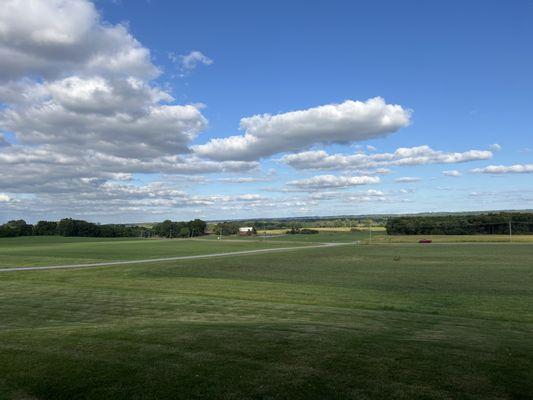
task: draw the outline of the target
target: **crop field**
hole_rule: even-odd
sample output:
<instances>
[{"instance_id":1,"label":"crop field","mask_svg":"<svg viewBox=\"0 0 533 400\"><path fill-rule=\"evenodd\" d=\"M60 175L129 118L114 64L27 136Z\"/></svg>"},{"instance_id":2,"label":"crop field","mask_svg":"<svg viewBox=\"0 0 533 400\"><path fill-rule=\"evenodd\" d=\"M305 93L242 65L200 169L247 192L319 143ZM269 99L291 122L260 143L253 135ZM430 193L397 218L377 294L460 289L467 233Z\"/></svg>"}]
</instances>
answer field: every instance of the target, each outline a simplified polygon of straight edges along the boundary
<instances>
[{"instance_id":1,"label":"crop field","mask_svg":"<svg viewBox=\"0 0 533 400\"><path fill-rule=\"evenodd\" d=\"M377 234L372 245L351 243L367 236L339 232L314 235L289 235L273 239L235 239L151 240L38 238L0 239L0 264L13 266L20 265L66 264L75 261L129 259L243 250L320 242L343 241L351 244L327 248L305 248L281 252L67 270L11 271L0 273L0 399L328 399L414 399L527 399L533 391L533 243L441 243L434 245L388 242Z\"/></svg>"}]
</instances>

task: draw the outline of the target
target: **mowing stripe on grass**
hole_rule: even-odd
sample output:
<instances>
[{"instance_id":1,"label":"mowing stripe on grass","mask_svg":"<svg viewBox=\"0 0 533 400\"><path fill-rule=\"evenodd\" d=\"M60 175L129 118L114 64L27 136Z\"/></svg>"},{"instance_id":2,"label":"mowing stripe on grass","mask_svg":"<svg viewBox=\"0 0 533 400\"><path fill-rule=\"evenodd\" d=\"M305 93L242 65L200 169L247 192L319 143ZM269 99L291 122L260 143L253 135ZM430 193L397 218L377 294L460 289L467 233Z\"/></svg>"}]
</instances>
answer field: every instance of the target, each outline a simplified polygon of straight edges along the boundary
<instances>
[{"instance_id":1,"label":"mowing stripe on grass","mask_svg":"<svg viewBox=\"0 0 533 400\"><path fill-rule=\"evenodd\" d=\"M6 268L0 269L0 272L27 271L57 269L76 269L83 268L106 267L133 264L137 264L158 262L182 260L217 257L254 254L261 253L275 252L296 250L303 249L329 247L348 245L353 243L323 243L318 245L287 247L263 249L247 250L219 253L215 253L199 255L182 256L151 259L147 259L120 261L79 264L62 265L54 266L33 266Z\"/></svg>"}]
</instances>

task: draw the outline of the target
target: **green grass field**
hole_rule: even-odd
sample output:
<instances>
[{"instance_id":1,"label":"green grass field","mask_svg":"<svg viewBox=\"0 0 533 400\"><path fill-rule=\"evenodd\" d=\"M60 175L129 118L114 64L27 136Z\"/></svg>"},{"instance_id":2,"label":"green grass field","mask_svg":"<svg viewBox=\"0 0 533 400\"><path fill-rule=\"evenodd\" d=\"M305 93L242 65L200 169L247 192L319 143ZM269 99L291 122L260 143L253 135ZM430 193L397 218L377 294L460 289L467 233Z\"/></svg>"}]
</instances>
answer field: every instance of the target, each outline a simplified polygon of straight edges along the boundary
<instances>
[{"instance_id":1,"label":"green grass field","mask_svg":"<svg viewBox=\"0 0 533 400\"><path fill-rule=\"evenodd\" d=\"M76 270L11 271L0 274L0 399L325 399L414 399L527 399L533 392L533 244L471 243L427 245L386 243L297 250L289 252ZM40 263L39 257L50 256L55 264L84 258L89 245L101 259L154 255L203 250L215 244L206 239L182 241L184 248L172 247L176 241L145 241L147 247L127 246L125 241L70 240L84 251L71 250L67 241L41 243L36 239L26 241L0 240L0 252L11 264ZM345 236L330 236L314 235L285 236L269 243L224 240L216 245L233 251L238 246L274 246L289 240L345 240ZM28 251L9 252L18 245Z\"/></svg>"},{"instance_id":2,"label":"green grass field","mask_svg":"<svg viewBox=\"0 0 533 400\"><path fill-rule=\"evenodd\" d=\"M251 241L288 242L296 243L301 242L315 243L332 242L349 242L362 241L369 238L368 232L325 231L318 234L283 234L267 235L267 239L263 239L263 235L260 231L256 236L226 236L222 239L226 241L239 240L237 241L247 240ZM217 240L217 235L210 235L197 240ZM373 232L373 238L384 235L384 231Z\"/></svg>"},{"instance_id":3,"label":"green grass field","mask_svg":"<svg viewBox=\"0 0 533 400\"><path fill-rule=\"evenodd\" d=\"M25 237L0 239L0 268L23 266L36 266L57 265L154 258L158 258L249 250L287 246L287 243L281 243L277 241L262 241L258 240L240 241L212 241L175 239L171 240L132 239L126 238L67 238L55 236L48 237ZM290 245L297 246L298 242Z\"/></svg>"}]
</instances>

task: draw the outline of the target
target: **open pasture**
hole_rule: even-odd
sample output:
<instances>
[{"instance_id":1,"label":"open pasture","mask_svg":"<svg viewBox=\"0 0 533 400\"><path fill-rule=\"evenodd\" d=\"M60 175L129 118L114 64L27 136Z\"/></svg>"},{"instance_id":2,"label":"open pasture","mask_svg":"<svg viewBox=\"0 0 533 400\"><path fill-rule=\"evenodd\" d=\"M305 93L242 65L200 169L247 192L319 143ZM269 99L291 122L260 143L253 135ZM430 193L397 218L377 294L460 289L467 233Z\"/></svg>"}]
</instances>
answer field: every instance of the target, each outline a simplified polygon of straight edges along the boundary
<instances>
[{"instance_id":1,"label":"open pasture","mask_svg":"<svg viewBox=\"0 0 533 400\"><path fill-rule=\"evenodd\" d=\"M533 244L463 244L426 246L415 244L352 245L287 252L77 270L24 271L0 273L0 398L13 399L284 399L368 399L401 398L447 399L452 398L485 399L529 398L533 390Z\"/></svg>"},{"instance_id":2,"label":"open pasture","mask_svg":"<svg viewBox=\"0 0 533 400\"><path fill-rule=\"evenodd\" d=\"M38 266L76 264L124 260L134 260L229 252L271 248L286 246L285 243L252 240L248 241L209 241L182 239L158 239L116 238L73 238L54 236L43 236L39 237L29 237L7 238L0 239L0 268L5 268L23 266ZM298 242L290 245L297 246Z\"/></svg>"},{"instance_id":3,"label":"open pasture","mask_svg":"<svg viewBox=\"0 0 533 400\"><path fill-rule=\"evenodd\" d=\"M435 243L510 243L533 243L533 235L514 235L511 237L508 235L380 235L382 236L373 235L373 240L377 243L416 243L422 239L430 239Z\"/></svg>"},{"instance_id":4,"label":"open pasture","mask_svg":"<svg viewBox=\"0 0 533 400\"><path fill-rule=\"evenodd\" d=\"M282 231L284 232L278 234L274 233L269 234L267 230L266 236L264 231L259 231L257 235L249 236L239 236L237 235L225 236L221 239L224 241L238 240L239 241L245 240L252 241L268 241L272 243L276 242L293 243L317 243L352 242L363 241L369 238L369 232L333 231L321 231L317 234L285 234L286 230ZM196 239L199 240L218 240L216 235L210 235ZM382 230L376 232L372 232L372 237L385 234Z\"/></svg>"}]
</instances>

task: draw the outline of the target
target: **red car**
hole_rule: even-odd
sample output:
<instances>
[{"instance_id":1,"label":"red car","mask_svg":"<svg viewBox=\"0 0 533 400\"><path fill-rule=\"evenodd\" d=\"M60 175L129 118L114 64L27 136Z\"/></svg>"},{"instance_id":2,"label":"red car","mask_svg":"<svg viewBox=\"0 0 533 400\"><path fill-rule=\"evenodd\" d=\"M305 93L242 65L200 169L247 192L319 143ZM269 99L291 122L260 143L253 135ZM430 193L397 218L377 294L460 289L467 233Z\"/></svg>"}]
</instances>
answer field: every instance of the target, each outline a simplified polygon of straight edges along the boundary
<instances>
[{"instance_id":1,"label":"red car","mask_svg":"<svg viewBox=\"0 0 533 400\"><path fill-rule=\"evenodd\" d=\"M432 240L430 239L423 239L419 240L419 243L432 243Z\"/></svg>"}]
</instances>

